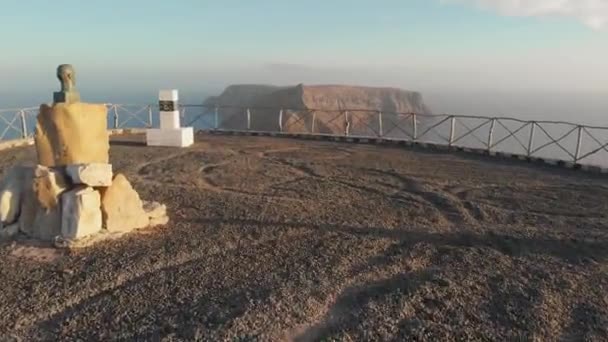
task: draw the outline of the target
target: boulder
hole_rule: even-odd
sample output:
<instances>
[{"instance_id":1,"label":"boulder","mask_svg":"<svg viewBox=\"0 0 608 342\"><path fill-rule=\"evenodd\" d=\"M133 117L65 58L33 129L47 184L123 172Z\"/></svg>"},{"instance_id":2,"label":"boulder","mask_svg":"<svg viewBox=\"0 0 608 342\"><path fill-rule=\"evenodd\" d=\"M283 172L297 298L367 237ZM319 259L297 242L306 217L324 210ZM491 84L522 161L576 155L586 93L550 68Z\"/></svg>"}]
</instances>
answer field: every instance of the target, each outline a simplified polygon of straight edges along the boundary
<instances>
[{"instance_id":1,"label":"boulder","mask_svg":"<svg viewBox=\"0 0 608 342\"><path fill-rule=\"evenodd\" d=\"M6 225L11 224L17 221L20 209L21 198L22 196L24 175L31 171L33 169L21 166L10 168L9 170L5 175L0 186L0 222Z\"/></svg>"},{"instance_id":2,"label":"boulder","mask_svg":"<svg viewBox=\"0 0 608 342\"><path fill-rule=\"evenodd\" d=\"M4 227L0 227L0 240L7 239L9 239L13 237L18 234L19 230L19 223L15 223Z\"/></svg>"},{"instance_id":3,"label":"boulder","mask_svg":"<svg viewBox=\"0 0 608 342\"><path fill-rule=\"evenodd\" d=\"M69 239L74 240L98 233L102 228L101 200L99 192L90 187L81 186L66 192L61 196L62 206L61 236L65 239Z\"/></svg>"},{"instance_id":4,"label":"boulder","mask_svg":"<svg viewBox=\"0 0 608 342\"><path fill-rule=\"evenodd\" d=\"M24 173L19 220L19 229L28 236L38 239L48 241L52 241L56 235L60 235L61 231L61 214L60 195L66 188L66 182L65 177L60 171L41 166L38 166L29 172Z\"/></svg>"},{"instance_id":5,"label":"boulder","mask_svg":"<svg viewBox=\"0 0 608 342\"><path fill-rule=\"evenodd\" d=\"M46 166L63 166L71 164L96 163L109 163L109 138L107 130L107 110L104 104L74 103L57 103L50 106L45 104L41 105L36 127L35 141L39 164Z\"/></svg>"},{"instance_id":6,"label":"boulder","mask_svg":"<svg viewBox=\"0 0 608 342\"><path fill-rule=\"evenodd\" d=\"M20 230L29 236L32 231L36 215L37 209L39 206L33 186L34 175L34 171L33 167L30 171L25 173L23 177L23 185L21 195L21 200L19 220L18 219Z\"/></svg>"},{"instance_id":7,"label":"boulder","mask_svg":"<svg viewBox=\"0 0 608 342\"><path fill-rule=\"evenodd\" d=\"M143 208L143 204L138 194L133 188L127 178L122 174L117 174L112 181L112 186L101 189L101 205L104 224L105 228L111 232L127 232L135 229L146 228L149 224L149 217Z\"/></svg>"},{"instance_id":8,"label":"boulder","mask_svg":"<svg viewBox=\"0 0 608 342\"><path fill-rule=\"evenodd\" d=\"M105 163L90 163L88 164L71 164L66 166L66 172L68 176L74 184L82 184L94 187L98 187L102 186L106 187L111 185L113 176L112 165Z\"/></svg>"},{"instance_id":9,"label":"boulder","mask_svg":"<svg viewBox=\"0 0 608 342\"><path fill-rule=\"evenodd\" d=\"M45 209L51 209L56 207L59 203L61 193L67 189L67 178L59 169L52 169L38 164L34 171L33 189L40 206Z\"/></svg>"},{"instance_id":10,"label":"boulder","mask_svg":"<svg viewBox=\"0 0 608 342\"><path fill-rule=\"evenodd\" d=\"M40 206L36 207L36 212L33 224L28 228L26 233L33 238L45 241L54 241L55 237L61 235L62 211L60 205L50 209L46 209Z\"/></svg>"}]
</instances>

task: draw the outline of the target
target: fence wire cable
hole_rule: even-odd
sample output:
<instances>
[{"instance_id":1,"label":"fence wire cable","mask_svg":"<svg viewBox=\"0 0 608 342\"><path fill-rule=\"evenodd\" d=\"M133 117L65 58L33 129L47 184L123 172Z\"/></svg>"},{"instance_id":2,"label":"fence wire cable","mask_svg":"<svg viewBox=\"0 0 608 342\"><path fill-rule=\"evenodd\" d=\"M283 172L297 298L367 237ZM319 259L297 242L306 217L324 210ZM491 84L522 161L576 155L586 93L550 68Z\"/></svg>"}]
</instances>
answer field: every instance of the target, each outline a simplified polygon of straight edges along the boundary
<instances>
[{"instance_id":1,"label":"fence wire cable","mask_svg":"<svg viewBox=\"0 0 608 342\"><path fill-rule=\"evenodd\" d=\"M501 126L508 132L511 133L494 143L491 147L495 147L499 145L499 144L512 137L518 142L523 149L524 151L528 149L527 148L524 143L520 141L520 139L515 135L519 132L531 124L530 122L525 123L516 130L512 131L501 122L501 120L497 120L497 123Z\"/></svg>"}]
</instances>

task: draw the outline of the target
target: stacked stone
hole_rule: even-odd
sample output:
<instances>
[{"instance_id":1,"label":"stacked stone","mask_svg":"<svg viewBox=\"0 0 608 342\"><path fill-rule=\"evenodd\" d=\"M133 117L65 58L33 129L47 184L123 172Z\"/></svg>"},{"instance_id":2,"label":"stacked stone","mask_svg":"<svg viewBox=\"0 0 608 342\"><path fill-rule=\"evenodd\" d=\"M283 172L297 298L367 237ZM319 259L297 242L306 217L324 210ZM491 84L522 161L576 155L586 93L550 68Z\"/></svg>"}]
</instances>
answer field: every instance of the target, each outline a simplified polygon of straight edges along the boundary
<instances>
[{"instance_id":1,"label":"stacked stone","mask_svg":"<svg viewBox=\"0 0 608 342\"><path fill-rule=\"evenodd\" d=\"M34 167L18 166L10 170L3 181L0 192L0 237L8 237L21 232L30 237L46 241L54 241L58 238L73 241L101 233L123 233L133 230L167 223L166 207L156 202L143 202L123 174L113 175L111 164L97 163L73 164L62 167L50 167L39 165Z\"/></svg>"},{"instance_id":2,"label":"stacked stone","mask_svg":"<svg viewBox=\"0 0 608 342\"><path fill-rule=\"evenodd\" d=\"M107 130L107 111L105 105L67 102L41 106L37 121L35 140L39 166L18 166L9 170L0 186L0 237L8 237L21 232L30 237L46 241L67 240L77 240L104 232L110 233L123 232L168 223L165 206L155 202L144 203L123 174L114 175L109 159L109 136ZM74 71L61 65L58 72L61 77L67 71ZM78 99L75 94L61 98Z\"/></svg>"}]
</instances>

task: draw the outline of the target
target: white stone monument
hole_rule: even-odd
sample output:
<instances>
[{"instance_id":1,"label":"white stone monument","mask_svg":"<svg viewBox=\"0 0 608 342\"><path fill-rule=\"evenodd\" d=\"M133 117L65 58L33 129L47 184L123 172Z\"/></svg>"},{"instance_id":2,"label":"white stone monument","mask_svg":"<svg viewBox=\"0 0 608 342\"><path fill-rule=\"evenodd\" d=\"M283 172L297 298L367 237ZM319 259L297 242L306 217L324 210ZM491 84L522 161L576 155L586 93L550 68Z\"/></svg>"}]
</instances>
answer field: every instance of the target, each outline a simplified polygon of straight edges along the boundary
<instances>
[{"instance_id":1,"label":"white stone monument","mask_svg":"<svg viewBox=\"0 0 608 342\"><path fill-rule=\"evenodd\" d=\"M187 147L194 143L193 127L180 127L180 118L178 104L178 90L161 90L159 93L159 104L160 128L156 129L147 129L146 136L147 145L153 146Z\"/></svg>"}]
</instances>

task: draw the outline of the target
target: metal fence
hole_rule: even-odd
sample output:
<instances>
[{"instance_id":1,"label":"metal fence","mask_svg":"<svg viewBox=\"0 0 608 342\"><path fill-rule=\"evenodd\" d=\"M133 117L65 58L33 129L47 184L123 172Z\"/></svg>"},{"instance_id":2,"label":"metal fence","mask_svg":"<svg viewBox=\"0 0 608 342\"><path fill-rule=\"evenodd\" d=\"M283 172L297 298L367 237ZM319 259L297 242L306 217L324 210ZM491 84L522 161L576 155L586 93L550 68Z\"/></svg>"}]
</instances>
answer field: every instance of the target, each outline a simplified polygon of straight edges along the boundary
<instances>
[{"instance_id":1,"label":"metal fence","mask_svg":"<svg viewBox=\"0 0 608 342\"><path fill-rule=\"evenodd\" d=\"M179 105L182 126L193 126L199 130L222 130L274 132L371 137L441 144L449 146L482 149L492 152L503 152L590 165L608 167L608 127L589 126L559 121L526 121L513 118L458 115L383 112L361 109L303 109L223 106L215 107L200 105ZM108 104L108 128L135 128L158 127L158 105L118 104ZM33 134L38 108L0 110L0 140L29 137Z\"/></svg>"}]
</instances>

